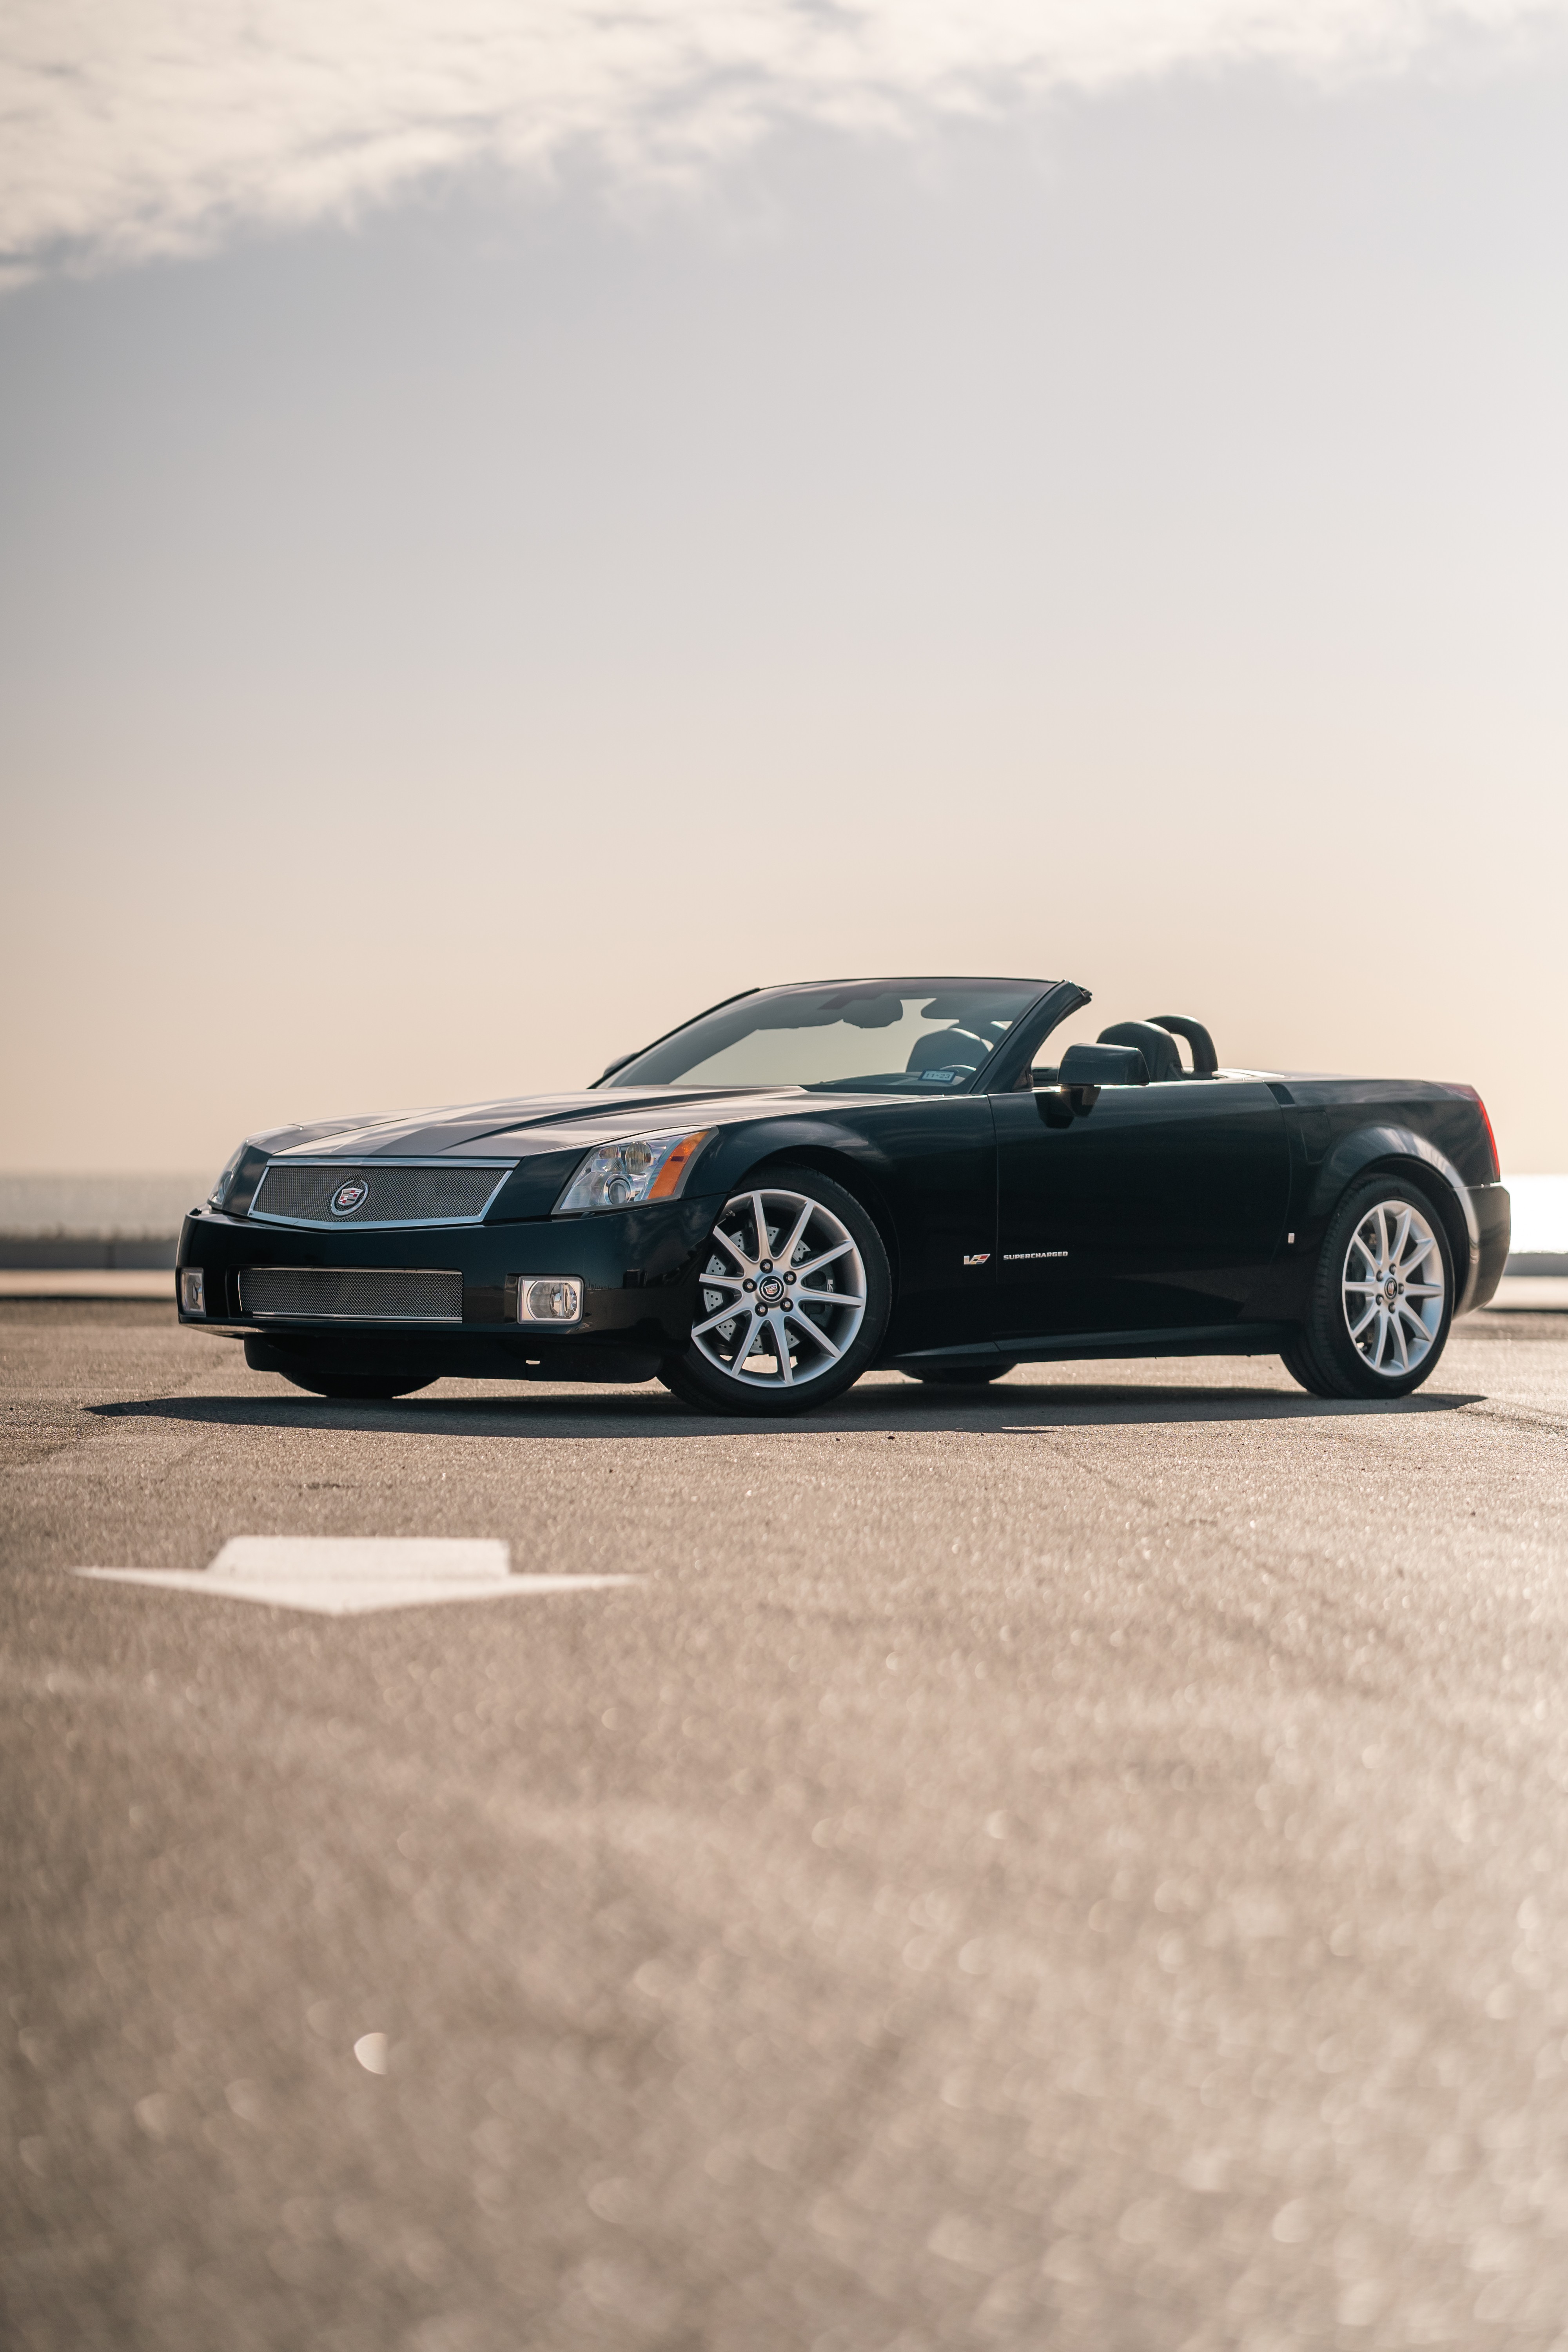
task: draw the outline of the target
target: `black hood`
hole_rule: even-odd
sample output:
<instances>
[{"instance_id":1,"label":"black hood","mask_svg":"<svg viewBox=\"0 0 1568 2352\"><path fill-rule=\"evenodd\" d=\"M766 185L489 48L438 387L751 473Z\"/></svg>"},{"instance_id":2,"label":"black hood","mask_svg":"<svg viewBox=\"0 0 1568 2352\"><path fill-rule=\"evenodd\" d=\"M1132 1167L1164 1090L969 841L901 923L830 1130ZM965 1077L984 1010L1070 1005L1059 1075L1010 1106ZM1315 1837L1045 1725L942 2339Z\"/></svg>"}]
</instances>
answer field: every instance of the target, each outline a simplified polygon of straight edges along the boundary
<instances>
[{"instance_id":1,"label":"black hood","mask_svg":"<svg viewBox=\"0 0 1568 2352\"><path fill-rule=\"evenodd\" d=\"M695 1128L792 1111L826 1099L803 1088L740 1087L710 1089L668 1087L575 1092L510 1098L465 1106L416 1109L288 1127L252 1137L250 1144L273 1158L335 1159L426 1158L449 1154L491 1160L521 1158L580 1143L584 1150L601 1139L662 1128ZM837 1108L889 1097L834 1093L826 1098Z\"/></svg>"}]
</instances>

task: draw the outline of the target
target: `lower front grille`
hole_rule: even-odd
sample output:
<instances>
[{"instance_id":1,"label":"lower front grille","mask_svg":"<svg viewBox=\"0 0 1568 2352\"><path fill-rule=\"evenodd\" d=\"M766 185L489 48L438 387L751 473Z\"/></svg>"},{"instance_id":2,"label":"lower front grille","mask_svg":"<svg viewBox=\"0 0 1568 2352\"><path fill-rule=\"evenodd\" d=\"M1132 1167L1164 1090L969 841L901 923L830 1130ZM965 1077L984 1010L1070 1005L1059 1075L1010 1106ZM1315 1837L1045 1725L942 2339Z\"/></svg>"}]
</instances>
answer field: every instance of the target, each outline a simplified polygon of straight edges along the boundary
<instances>
[{"instance_id":1,"label":"lower front grille","mask_svg":"<svg viewBox=\"0 0 1568 2352\"><path fill-rule=\"evenodd\" d=\"M239 1286L242 1314L261 1318L460 1323L462 1319L462 1284L460 1272L445 1270L269 1268L242 1270Z\"/></svg>"}]
</instances>

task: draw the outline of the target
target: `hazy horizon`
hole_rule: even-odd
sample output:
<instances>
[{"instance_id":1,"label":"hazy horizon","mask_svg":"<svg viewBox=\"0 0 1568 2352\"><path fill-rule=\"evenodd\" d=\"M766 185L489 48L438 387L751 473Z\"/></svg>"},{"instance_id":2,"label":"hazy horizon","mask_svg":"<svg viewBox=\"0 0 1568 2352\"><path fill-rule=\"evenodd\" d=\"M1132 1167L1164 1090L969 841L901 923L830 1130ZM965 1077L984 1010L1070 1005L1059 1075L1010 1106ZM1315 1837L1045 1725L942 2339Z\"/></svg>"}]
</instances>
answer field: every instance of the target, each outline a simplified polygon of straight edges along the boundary
<instances>
[{"instance_id":1,"label":"hazy horizon","mask_svg":"<svg viewBox=\"0 0 1568 2352\"><path fill-rule=\"evenodd\" d=\"M1568 1169L1568 1104L1542 1066L1563 998L1568 673L1563 658L1568 77L1556 10L1471 6L1446 47L1407 36L1436 11L1194 7L1163 58L1158 10L1119 5L1122 61L1094 69L1082 10L1045 11L1053 37L1007 65L1022 15L993 6L959 59L888 57L896 11L867 14L868 64L752 58L752 112L711 129L731 30L779 13L705 14L702 76L626 82L593 50L601 113L525 158L527 81L513 60L489 131L442 155L370 138L396 73L300 114L287 74L258 86L237 179L168 126L168 92L108 48L76 93L83 110L122 73L101 152L71 144L12 59L11 290L0 299L0 758L7 855L0 891L0 1169L216 1170L242 1133L299 1118L560 1087L740 987L825 973L943 970L1076 977L1112 1018L1174 1008L1207 1020L1227 1063L1464 1079L1486 1096L1507 1169ZM407 15L409 72L436 58L424 6ZM468 79L498 20L464 4ZM308 183L313 126L324 154L384 156ZM345 58L362 14L325 11ZM684 124L676 162L647 126Z\"/></svg>"}]
</instances>

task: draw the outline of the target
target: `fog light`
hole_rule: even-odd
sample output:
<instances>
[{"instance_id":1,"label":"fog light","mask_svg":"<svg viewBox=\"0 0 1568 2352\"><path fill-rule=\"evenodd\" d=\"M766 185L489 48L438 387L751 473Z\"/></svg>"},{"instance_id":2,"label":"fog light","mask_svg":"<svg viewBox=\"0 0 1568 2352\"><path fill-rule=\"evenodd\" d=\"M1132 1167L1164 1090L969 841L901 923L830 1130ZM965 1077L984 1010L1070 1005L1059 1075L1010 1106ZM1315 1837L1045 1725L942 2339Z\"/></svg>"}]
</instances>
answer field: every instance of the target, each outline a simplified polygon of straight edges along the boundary
<instances>
[{"instance_id":1,"label":"fog light","mask_svg":"<svg viewBox=\"0 0 1568 2352\"><path fill-rule=\"evenodd\" d=\"M519 1322L531 1324L573 1322L581 1318L584 1284L577 1278L519 1276L517 1292Z\"/></svg>"},{"instance_id":2,"label":"fog light","mask_svg":"<svg viewBox=\"0 0 1568 2352\"><path fill-rule=\"evenodd\" d=\"M187 1267L181 1270L179 1280L180 1286L180 1305L184 1313L195 1315L205 1315L205 1282L203 1269Z\"/></svg>"}]
</instances>

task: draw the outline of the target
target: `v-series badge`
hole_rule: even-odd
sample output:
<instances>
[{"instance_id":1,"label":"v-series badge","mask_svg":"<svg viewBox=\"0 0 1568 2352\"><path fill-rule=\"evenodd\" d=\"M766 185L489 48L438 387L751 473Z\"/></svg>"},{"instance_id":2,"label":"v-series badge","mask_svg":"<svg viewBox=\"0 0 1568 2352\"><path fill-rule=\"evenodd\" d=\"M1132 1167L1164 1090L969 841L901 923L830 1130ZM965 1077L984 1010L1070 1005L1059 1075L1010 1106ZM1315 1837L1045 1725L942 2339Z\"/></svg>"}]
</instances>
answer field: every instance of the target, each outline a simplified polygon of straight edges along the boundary
<instances>
[{"instance_id":1,"label":"v-series badge","mask_svg":"<svg viewBox=\"0 0 1568 2352\"><path fill-rule=\"evenodd\" d=\"M984 1265L989 1261L990 1253L979 1253L963 1256L963 1265L967 1267Z\"/></svg>"}]
</instances>

